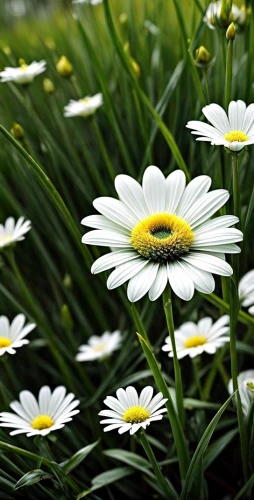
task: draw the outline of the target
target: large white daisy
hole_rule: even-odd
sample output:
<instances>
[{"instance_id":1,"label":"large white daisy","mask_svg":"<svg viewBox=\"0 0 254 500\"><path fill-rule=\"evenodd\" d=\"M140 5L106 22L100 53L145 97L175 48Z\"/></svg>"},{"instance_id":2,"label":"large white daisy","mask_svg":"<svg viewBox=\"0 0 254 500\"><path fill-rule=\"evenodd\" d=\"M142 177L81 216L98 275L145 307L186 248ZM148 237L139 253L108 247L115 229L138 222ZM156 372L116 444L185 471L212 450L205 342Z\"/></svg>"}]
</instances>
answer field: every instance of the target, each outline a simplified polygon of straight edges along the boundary
<instances>
[{"instance_id":1,"label":"large white daisy","mask_svg":"<svg viewBox=\"0 0 254 500\"><path fill-rule=\"evenodd\" d=\"M29 343L29 340L24 338L37 326L33 323L29 323L24 327L26 318L23 314L18 314L13 320L11 324L6 316L0 316L0 356L6 353L11 354L15 354L17 348Z\"/></svg>"},{"instance_id":2,"label":"large white daisy","mask_svg":"<svg viewBox=\"0 0 254 500\"><path fill-rule=\"evenodd\" d=\"M195 140L209 142L213 145L222 145L235 152L242 150L246 146L254 143L254 104L252 103L246 109L246 105L243 101L239 100L237 101L231 101L228 108L228 116L222 107L214 103L206 106L202 109L203 113L209 122L211 123L209 124L199 121L189 121L186 126L188 128L193 129L192 134L201 136Z\"/></svg>"},{"instance_id":3,"label":"large white daisy","mask_svg":"<svg viewBox=\"0 0 254 500\"><path fill-rule=\"evenodd\" d=\"M105 405L109 407L109 410L102 410L99 414L99 416L108 417L100 422L102 424L107 424L103 431L106 432L117 429L119 434L129 431L131 435L138 431L141 427L145 429L152 421L161 420L163 417L163 413L167 412L166 408L161 408L168 399L163 399L163 395L161 392L152 398L153 394L153 388L149 386L145 387L139 397L135 387L129 386L125 390L121 388L116 391L117 398L108 395L104 401Z\"/></svg>"},{"instance_id":4,"label":"large white daisy","mask_svg":"<svg viewBox=\"0 0 254 500\"><path fill-rule=\"evenodd\" d=\"M7 246L20 241L24 240L24 236L31 228L31 224L30 220L25 220L23 216L19 218L16 223L13 217L8 217L4 225L0 223L0 248Z\"/></svg>"},{"instance_id":5,"label":"large white daisy","mask_svg":"<svg viewBox=\"0 0 254 500\"><path fill-rule=\"evenodd\" d=\"M241 302L241 306L248 307L248 313L254 316L254 269L245 274L241 279L239 283L239 297Z\"/></svg>"},{"instance_id":6,"label":"large white daisy","mask_svg":"<svg viewBox=\"0 0 254 500\"><path fill-rule=\"evenodd\" d=\"M229 277L233 272L231 267L225 260L225 253L237 253L241 250L234 243L242 240L242 233L238 230L230 227L238 222L238 218L230 215L208 220L228 201L229 193L225 190L221 189L208 193L211 183L210 177L203 175L194 179L185 187L186 180L183 172L179 170L173 172L166 179L161 171L155 166L149 166L144 173L142 185L127 175L118 175L115 180L115 186L120 200L108 197L102 197L95 200L92 205L103 215L94 215L83 218L82 224L96 229L84 235L82 239L83 243L92 245L107 246L115 249L110 253L104 255L95 261L91 270L94 274L115 268L108 278L107 285L109 289L113 289L129 281L127 292L130 302L136 302L148 292L150 300L154 301L162 294L168 282L176 294L184 300L191 300L195 289L207 294L214 290L215 284L212 273Z\"/></svg>"},{"instance_id":7,"label":"large white daisy","mask_svg":"<svg viewBox=\"0 0 254 500\"><path fill-rule=\"evenodd\" d=\"M79 347L80 352L76 355L76 360L80 362L85 361L91 361L108 357L114 351L120 348L121 342L122 340L120 331L117 330L112 333L105 331L102 336L96 336L94 335L89 338L88 343Z\"/></svg>"},{"instance_id":8,"label":"large white daisy","mask_svg":"<svg viewBox=\"0 0 254 500\"><path fill-rule=\"evenodd\" d=\"M219 1L210 3L207 8L203 21L207 24L210 29L215 29L216 25L219 25L221 21L220 22L221 13L222 1L220 0ZM231 12L227 21L227 26L232 22L236 23L240 26L242 26L246 19L246 10L239 9L237 5L233 4Z\"/></svg>"},{"instance_id":9,"label":"large white daisy","mask_svg":"<svg viewBox=\"0 0 254 500\"><path fill-rule=\"evenodd\" d=\"M246 418L249 414L254 403L254 369L250 369L242 372L238 376L238 383L239 393L241 398L243 413ZM228 387L229 394L233 394L233 383L232 378L229 382ZM237 401L236 396L234 401Z\"/></svg>"},{"instance_id":10,"label":"large white daisy","mask_svg":"<svg viewBox=\"0 0 254 500\"><path fill-rule=\"evenodd\" d=\"M193 322L189 321L181 325L175 332L175 339L178 360L188 355L192 358L205 352L209 354L214 354L218 348L222 347L227 342L230 340L229 333L229 315L224 315L213 324L212 318L208 317L203 318L196 324ZM169 357L173 357L173 351L170 337L166 337L165 341L166 343L162 348L163 351L168 352Z\"/></svg>"},{"instance_id":11,"label":"large white daisy","mask_svg":"<svg viewBox=\"0 0 254 500\"><path fill-rule=\"evenodd\" d=\"M14 68L12 67L8 67L4 68L4 71L0 72L1 82L5 82L12 81L23 86L32 82L36 76L40 74L46 70L46 61L43 60L39 62L34 61L29 65L23 63L18 67Z\"/></svg>"},{"instance_id":12,"label":"large white daisy","mask_svg":"<svg viewBox=\"0 0 254 500\"><path fill-rule=\"evenodd\" d=\"M25 390L21 392L19 396L21 402L15 401L10 404L11 409L16 413L4 412L0 413L0 427L14 428L15 430L11 431L9 435L15 435L24 433L29 437L34 436L38 434L44 436L51 432L62 428L66 423L71 421L73 416L80 412L76 408L79 404L78 400L73 400L75 396L71 393L66 395L66 389L63 385L58 387L52 392L48 386L44 386L39 390L38 401L30 391Z\"/></svg>"},{"instance_id":13,"label":"large white daisy","mask_svg":"<svg viewBox=\"0 0 254 500\"><path fill-rule=\"evenodd\" d=\"M84 98L77 101L75 100L70 100L69 104L64 108L64 117L73 117L77 116L86 117L93 115L96 111L103 103L103 97L101 93L99 93L93 96L87 96Z\"/></svg>"}]
</instances>

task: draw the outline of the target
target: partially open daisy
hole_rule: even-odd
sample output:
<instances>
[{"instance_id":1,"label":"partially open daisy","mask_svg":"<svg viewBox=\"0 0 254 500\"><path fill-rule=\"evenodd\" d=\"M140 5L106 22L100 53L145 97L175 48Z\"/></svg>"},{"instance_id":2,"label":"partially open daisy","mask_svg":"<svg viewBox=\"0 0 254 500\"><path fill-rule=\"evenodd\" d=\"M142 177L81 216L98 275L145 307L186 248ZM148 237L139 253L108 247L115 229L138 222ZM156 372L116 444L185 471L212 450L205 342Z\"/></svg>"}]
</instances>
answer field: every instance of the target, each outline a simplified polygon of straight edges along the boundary
<instances>
[{"instance_id":1,"label":"partially open daisy","mask_svg":"<svg viewBox=\"0 0 254 500\"><path fill-rule=\"evenodd\" d=\"M212 322L212 318L208 317L203 318L196 324L190 321L182 324L180 328L175 331L175 339L178 360L188 355L192 358L205 352L209 354L214 354L218 348L222 347L227 342L230 340L229 334L229 316L225 315L214 323ZM169 357L173 357L172 343L170 337L165 338L166 343L162 348L163 351L168 352Z\"/></svg>"},{"instance_id":2,"label":"partially open daisy","mask_svg":"<svg viewBox=\"0 0 254 500\"><path fill-rule=\"evenodd\" d=\"M154 166L149 166L144 173L142 186L132 178L126 175L118 175L114 181L120 200L108 197L102 197L95 200L92 205L103 215L94 215L83 218L82 224L96 229L83 236L82 241L87 244L112 247L113 251L96 260L91 268L92 273L98 273L116 267L107 280L108 289L113 289L129 281L127 292L130 302L136 302L148 292L150 300L156 300L163 292L168 282L176 294L184 300L191 300L195 289L208 294L214 290L215 284L212 273L227 276L232 274L232 269L225 259L225 253L236 253L241 250L234 243L243 239L240 230L229 228L238 222L238 218L234 216L223 216L209 220L228 200L230 194L225 190L221 189L208 193L211 183L210 177L201 175L193 180L185 187L186 180L183 172L178 170L170 174L166 179L160 170Z\"/></svg>"},{"instance_id":3,"label":"partially open daisy","mask_svg":"<svg viewBox=\"0 0 254 500\"><path fill-rule=\"evenodd\" d=\"M5 82L12 81L16 83L21 85L25 85L33 82L34 78L46 70L46 61L43 60L39 62L34 61L28 65L22 60L20 66L15 68L11 67L5 67L4 71L0 72L1 82Z\"/></svg>"},{"instance_id":4,"label":"partially open daisy","mask_svg":"<svg viewBox=\"0 0 254 500\"><path fill-rule=\"evenodd\" d=\"M239 296L241 303L242 307L248 307L248 313L254 316L254 269L245 274L241 279L239 283Z\"/></svg>"},{"instance_id":5,"label":"partially open daisy","mask_svg":"<svg viewBox=\"0 0 254 500\"><path fill-rule=\"evenodd\" d=\"M122 338L121 338L121 332L117 330L112 333L108 332L104 332L102 336L91 336L88 341L88 344L79 346L80 352L76 355L76 360L81 362L84 361L92 361L98 359L103 359L109 356L114 351L120 348Z\"/></svg>"},{"instance_id":6,"label":"partially open daisy","mask_svg":"<svg viewBox=\"0 0 254 500\"><path fill-rule=\"evenodd\" d=\"M249 414L254 403L254 370L250 369L242 372L238 376L238 386L242 404L243 413L246 418ZM232 378L229 382L228 387L229 394L233 394L233 383ZM236 397L234 401L237 401Z\"/></svg>"},{"instance_id":7,"label":"partially open daisy","mask_svg":"<svg viewBox=\"0 0 254 500\"><path fill-rule=\"evenodd\" d=\"M0 223L0 248L8 246L19 241L24 240L24 236L31 228L31 224L30 220L25 220L23 216L19 218L16 223L13 217L8 217L4 225Z\"/></svg>"},{"instance_id":8,"label":"partially open daisy","mask_svg":"<svg viewBox=\"0 0 254 500\"><path fill-rule=\"evenodd\" d=\"M109 407L109 410L102 410L99 414L99 416L108 417L100 422L102 424L108 424L104 429L104 433L116 429L118 429L119 434L129 431L131 435L138 431L141 427L145 429L152 421L161 420L163 417L163 413L167 412L166 408L161 408L168 399L163 399L162 393L158 393L153 399L153 388L149 386L145 387L139 396L134 387L130 386L125 390L121 388L116 391L117 398L108 395L104 401L105 405Z\"/></svg>"},{"instance_id":9,"label":"partially open daisy","mask_svg":"<svg viewBox=\"0 0 254 500\"><path fill-rule=\"evenodd\" d=\"M39 390L38 401L30 391L25 390L21 392L19 396L21 402L15 401L10 404L11 409L16 413L4 412L0 413L0 427L14 428L15 430L11 431L9 435L15 435L24 433L29 437L34 436L38 434L44 436L51 432L62 428L66 423L71 421L73 416L80 412L76 408L79 404L78 400L73 400L75 396L71 393L66 395L66 388L62 386L57 387L52 393L48 386L44 386Z\"/></svg>"},{"instance_id":10,"label":"partially open daisy","mask_svg":"<svg viewBox=\"0 0 254 500\"><path fill-rule=\"evenodd\" d=\"M93 115L96 111L103 103L103 97L101 93L99 93L93 96L87 96L77 101L75 100L70 100L69 104L64 108L64 116L67 117L76 117L74 116L87 117Z\"/></svg>"},{"instance_id":11,"label":"partially open daisy","mask_svg":"<svg viewBox=\"0 0 254 500\"><path fill-rule=\"evenodd\" d=\"M72 4L81 4L83 3L93 5L91 6L97 5L103 2L103 0L73 0Z\"/></svg>"},{"instance_id":12,"label":"partially open daisy","mask_svg":"<svg viewBox=\"0 0 254 500\"><path fill-rule=\"evenodd\" d=\"M17 348L29 343L29 340L24 338L36 327L36 324L32 323L25 324L26 317L22 314L18 314L13 320L11 324L6 316L0 316L0 356L6 353L11 354L15 354Z\"/></svg>"},{"instance_id":13,"label":"partially open daisy","mask_svg":"<svg viewBox=\"0 0 254 500\"><path fill-rule=\"evenodd\" d=\"M201 136L196 139L199 141L206 141L211 143L211 145L222 145L234 152L240 151L246 146L254 143L254 104L250 104L246 109L246 105L243 101L239 100L237 101L231 101L228 108L228 116L223 108L217 104L211 104L206 106L202 109L203 113L211 125L200 121L189 121L186 126L188 128L193 129L192 134Z\"/></svg>"},{"instance_id":14,"label":"partially open daisy","mask_svg":"<svg viewBox=\"0 0 254 500\"><path fill-rule=\"evenodd\" d=\"M220 0L219 1L210 3L207 8L203 21L207 24L210 29L215 29L216 25L221 25L221 13L222 1ZM226 23L228 25L233 22L241 26L244 24L246 17L246 10L239 9L237 5L233 4L232 9Z\"/></svg>"}]
</instances>

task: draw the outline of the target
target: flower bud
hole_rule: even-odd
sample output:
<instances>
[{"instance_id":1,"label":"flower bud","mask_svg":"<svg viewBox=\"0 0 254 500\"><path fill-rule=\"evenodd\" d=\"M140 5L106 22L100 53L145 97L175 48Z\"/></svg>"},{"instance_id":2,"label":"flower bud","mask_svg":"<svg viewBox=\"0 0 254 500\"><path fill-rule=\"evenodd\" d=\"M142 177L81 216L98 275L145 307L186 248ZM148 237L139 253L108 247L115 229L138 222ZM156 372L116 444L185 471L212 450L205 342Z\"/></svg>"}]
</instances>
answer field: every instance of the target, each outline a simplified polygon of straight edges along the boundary
<instances>
[{"instance_id":1,"label":"flower bud","mask_svg":"<svg viewBox=\"0 0 254 500\"><path fill-rule=\"evenodd\" d=\"M6 47L2 47L4 48L2 49L4 53L6 56L10 56L11 54L11 50L9 46L4 46Z\"/></svg>"},{"instance_id":2,"label":"flower bud","mask_svg":"<svg viewBox=\"0 0 254 500\"><path fill-rule=\"evenodd\" d=\"M134 73L138 79L140 77L141 73L140 67L133 57L130 55L129 42L126 42L123 48L124 48L124 52L126 53L128 57L132 68Z\"/></svg>"},{"instance_id":3,"label":"flower bud","mask_svg":"<svg viewBox=\"0 0 254 500\"><path fill-rule=\"evenodd\" d=\"M62 306L61 313L61 322L65 330L65 331L70 332L73 330L73 321L69 308L67 304L65 304Z\"/></svg>"},{"instance_id":4,"label":"flower bud","mask_svg":"<svg viewBox=\"0 0 254 500\"><path fill-rule=\"evenodd\" d=\"M119 17L119 20L120 24L125 24L127 22L128 18L128 17L127 13L123 12L122 12Z\"/></svg>"},{"instance_id":5,"label":"flower bud","mask_svg":"<svg viewBox=\"0 0 254 500\"><path fill-rule=\"evenodd\" d=\"M211 59L211 55L204 46L200 46L196 51L196 61L194 61L198 64L196 65L205 66L209 63Z\"/></svg>"},{"instance_id":6,"label":"flower bud","mask_svg":"<svg viewBox=\"0 0 254 500\"><path fill-rule=\"evenodd\" d=\"M45 93L49 94L53 94L55 91L55 87L53 81L48 78L44 78L43 81L43 86Z\"/></svg>"},{"instance_id":7,"label":"flower bud","mask_svg":"<svg viewBox=\"0 0 254 500\"><path fill-rule=\"evenodd\" d=\"M66 273L63 280L63 284L65 288L70 289L72 288L72 281L71 276L67 273Z\"/></svg>"},{"instance_id":8,"label":"flower bud","mask_svg":"<svg viewBox=\"0 0 254 500\"><path fill-rule=\"evenodd\" d=\"M25 136L24 131L24 130L20 124L15 122L14 122L12 127L11 129L11 133L15 139L19 141L23 141Z\"/></svg>"},{"instance_id":9,"label":"flower bud","mask_svg":"<svg viewBox=\"0 0 254 500\"><path fill-rule=\"evenodd\" d=\"M226 39L230 41L231 40L232 42L235 38L235 28L234 23L231 23L228 28L226 32Z\"/></svg>"},{"instance_id":10,"label":"flower bud","mask_svg":"<svg viewBox=\"0 0 254 500\"><path fill-rule=\"evenodd\" d=\"M68 60L66 56L61 56L61 57L57 63L56 66L57 72L62 76L67 78L71 76L73 72L73 67L69 60Z\"/></svg>"}]
</instances>

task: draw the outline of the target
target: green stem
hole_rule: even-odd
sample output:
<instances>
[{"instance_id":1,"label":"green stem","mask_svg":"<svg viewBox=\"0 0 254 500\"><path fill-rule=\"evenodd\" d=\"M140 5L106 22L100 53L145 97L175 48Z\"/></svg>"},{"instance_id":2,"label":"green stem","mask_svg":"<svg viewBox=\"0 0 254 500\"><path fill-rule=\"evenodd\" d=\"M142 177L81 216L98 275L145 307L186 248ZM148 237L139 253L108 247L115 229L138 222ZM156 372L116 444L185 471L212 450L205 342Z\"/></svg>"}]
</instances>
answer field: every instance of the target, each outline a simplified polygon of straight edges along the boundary
<instances>
[{"instance_id":1,"label":"green stem","mask_svg":"<svg viewBox=\"0 0 254 500\"><path fill-rule=\"evenodd\" d=\"M216 307L222 309L225 313L229 314L230 310L229 304L215 294L214 293L208 294L204 294L200 292L198 293L206 300L212 304ZM254 326L254 318L247 313L241 310L239 313L239 321L243 324L247 325L248 326Z\"/></svg>"},{"instance_id":2,"label":"green stem","mask_svg":"<svg viewBox=\"0 0 254 500\"><path fill-rule=\"evenodd\" d=\"M149 339L145 328L138 312L136 307L134 303L132 303L131 306L131 310L137 332L138 333L143 337L149 346L150 347L151 347Z\"/></svg>"},{"instance_id":3,"label":"green stem","mask_svg":"<svg viewBox=\"0 0 254 500\"><path fill-rule=\"evenodd\" d=\"M225 106L227 110L231 100L232 82L232 76L233 56L233 40L229 40L228 45L226 63L226 76L225 97Z\"/></svg>"},{"instance_id":4,"label":"green stem","mask_svg":"<svg viewBox=\"0 0 254 500\"><path fill-rule=\"evenodd\" d=\"M194 358L193 357L192 362L194 375L194 379L196 383L198 393L201 401L203 400L203 393L201 384L200 379L199 371L200 363L200 357L198 356Z\"/></svg>"},{"instance_id":5,"label":"green stem","mask_svg":"<svg viewBox=\"0 0 254 500\"><path fill-rule=\"evenodd\" d=\"M207 103L210 104L210 99L209 86L208 82L207 69L205 69L204 68L203 73L205 84L206 93Z\"/></svg>"},{"instance_id":6,"label":"green stem","mask_svg":"<svg viewBox=\"0 0 254 500\"><path fill-rule=\"evenodd\" d=\"M96 120L96 119L94 115L91 119L92 128L95 135L103 158L107 167L109 175L114 182L115 176L115 172L114 167L110 159L101 133Z\"/></svg>"},{"instance_id":7,"label":"green stem","mask_svg":"<svg viewBox=\"0 0 254 500\"><path fill-rule=\"evenodd\" d=\"M184 427L185 417L184 407L183 400L183 393L182 380L180 366L177 354L174 331L174 323L172 305L171 294L171 290L169 286L167 286L163 294L163 302L166 319L167 325L168 330L172 345L174 370L176 389L176 395L178 414L183 427Z\"/></svg>"},{"instance_id":8,"label":"green stem","mask_svg":"<svg viewBox=\"0 0 254 500\"><path fill-rule=\"evenodd\" d=\"M236 153L232 153L232 166L233 188L233 195L234 211L234 215L238 217L239 219L239 230L241 227L241 204L239 184L238 163L238 154ZM233 266L236 285L237 286L238 286L239 280L239 254L233 254L232 259Z\"/></svg>"},{"instance_id":9,"label":"green stem","mask_svg":"<svg viewBox=\"0 0 254 500\"><path fill-rule=\"evenodd\" d=\"M145 431L142 429L140 433L140 441L149 460L152 466L152 467L157 479L163 490L167 499L174 499L179 498L171 488L169 484L166 480L162 473L155 456L146 435Z\"/></svg>"}]
</instances>

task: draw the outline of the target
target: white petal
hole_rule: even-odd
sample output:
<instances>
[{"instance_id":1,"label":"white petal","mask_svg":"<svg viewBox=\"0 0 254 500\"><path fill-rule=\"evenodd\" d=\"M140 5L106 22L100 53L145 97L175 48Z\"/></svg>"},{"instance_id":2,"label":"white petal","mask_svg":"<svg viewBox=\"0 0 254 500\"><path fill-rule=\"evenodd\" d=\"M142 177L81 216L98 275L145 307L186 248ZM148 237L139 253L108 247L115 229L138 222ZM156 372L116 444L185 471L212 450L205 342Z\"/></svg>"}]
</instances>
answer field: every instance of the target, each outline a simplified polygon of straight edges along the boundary
<instances>
[{"instance_id":1,"label":"white petal","mask_svg":"<svg viewBox=\"0 0 254 500\"><path fill-rule=\"evenodd\" d=\"M187 186L183 194L179 204L177 208L177 215L181 217L185 218L191 208L195 202L201 198L205 194L206 194L210 187L211 183L211 178L207 176L203 175L197 177L190 182Z\"/></svg>"},{"instance_id":2,"label":"white petal","mask_svg":"<svg viewBox=\"0 0 254 500\"><path fill-rule=\"evenodd\" d=\"M162 263L159 267L156 278L155 278L154 282L149 291L149 298L152 302L156 300L160 297L164 290L166 286L168 281L167 266L168 265L162 265Z\"/></svg>"},{"instance_id":3,"label":"white petal","mask_svg":"<svg viewBox=\"0 0 254 500\"><path fill-rule=\"evenodd\" d=\"M81 224L95 229L108 230L115 230L120 233L123 234L127 235L129 234L129 230L115 223L104 216L102 215L92 215L86 217L82 219Z\"/></svg>"},{"instance_id":4,"label":"white petal","mask_svg":"<svg viewBox=\"0 0 254 500\"><path fill-rule=\"evenodd\" d=\"M243 123L246 109L246 105L243 101L239 100L237 102L233 101L232 100L229 104L228 111L229 122L231 130L233 131L237 130L242 131L243 129Z\"/></svg>"},{"instance_id":5,"label":"white petal","mask_svg":"<svg viewBox=\"0 0 254 500\"><path fill-rule=\"evenodd\" d=\"M190 253L181 259L200 269L208 272L222 276L230 276L234 273L231 267L226 261L211 255L203 253L195 252L197 253Z\"/></svg>"},{"instance_id":6,"label":"white petal","mask_svg":"<svg viewBox=\"0 0 254 500\"><path fill-rule=\"evenodd\" d=\"M171 286L175 294L179 296L182 299L188 301L193 297L194 291L194 286L193 282L180 266L178 262L168 264L168 278Z\"/></svg>"},{"instance_id":7,"label":"white petal","mask_svg":"<svg viewBox=\"0 0 254 500\"><path fill-rule=\"evenodd\" d=\"M157 274L159 267L159 263L149 263L139 271L140 272L130 279L127 290L127 294L128 298L131 302L135 302L139 300L146 294L153 284Z\"/></svg>"},{"instance_id":8,"label":"white petal","mask_svg":"<svg viewBox=\"0 0 254 500\"><path fill-rule=\"evenodd\" d=\"M154 166L149 166L146 170L143 177L143 190L146 203L148 207L150 213L159 213L165 211L166 197L166 183L165 178L163 174L160 169Z\"/></svg>"},{"instance_id":9,"label":"white petal","mask_svg":"<svg viewBox=\"0 0 254 500\"><path fill-rule=\"evenodd\" d=\"M214 279L211 273L205 271L191 265L185 261L181 262L183 261L179 262L183 269L194 283L196 290L206 294L209 294L213 292L215 288L215 284Z\"/></svg>"},{"instance_id":10,"label":"white petal","mask_svg":"<svg viewBox=\"0 0 254 500\"><path fill-rule=\"evenodd\" d=\"M135 180L131 177L127 175L122 174L115 177L115 187L118 194L120 198L135 215L141 218L145 218L149 215L149 211L145 201L143 190L140 184Z\"/></svg>"},{"instance_id":11,"label":"white petal","mask_svg":"<svg viewBox=\"0 0 254 500\"><path fill-rule=\"evenodd\" d=\"M96 274L102 272L130 261L136 259L137 257L137 253L133 251L122 250L118 250L107 254L100 257L94 262L91 268L91 273Z\"/></svg>"},{"instance_id":12,"label":"white petal","mask_svg":"<svg viewBox=\"0 0 254 500\"><path fill-rule=\"evenodd\" d=\"M150 402L152 398L153 394L153 388L150 386L146 386L141 392L139 399L139 405L145 408L147 407L147 406Z\"/></svg>"},{"instance_id":13,"label":"white petal","mask_svg":"<svg viewBox=\"0 0 254 500\"><path fill-rule=\"evenodd\" d=\"M101 197L94 200L93 203L94 207L103 215L117 224L131 230L138 222L138 216L133 214L122 201L113 198L107 197Z\"/></svg>"},{"instance_id":14,"label":"white petal","mask_svg":"<svg viewBox=\"0 0 254 500\"><path fill-rule=\"evenodd\" d=\"M185 217L186 221L190 224L191 228L193 229L209 218L218 210L225 204L229 197L228 191L222 189L218 189L206 194L200 199L195 202L192 206L188 212Z\"/></svg>"},{"instance_id":15,"label":"white petal","mask_svg":"<svg viewBox=\"0 0 254 500\"><path fill-rule=\"evenodd\" d=\"M115 231L115 232L108 230L96 230L87 232L82 238L82 243L93 245L102 246L106 246L118 248L126 248L130 247L130 237L122 234Z\"/></svg>"},{"instance_id":16,"label":"white petal","mask_svg":"<svg viewBox=\"0 0 254 500\"><path fill-rule=\"evenodd\" d=\"M180 170L176 170L169 175L166 179L166 201L165 210L169 213L174 213L180 201L185 188L186 182L186 178L184 173Z\"/></svg>"},{"instance_id":17,"label":"white petal","mask_svg":"<svg viewBox=\"0 0 254 500\"><path fill-rule=\"evenodd\" d=\"M107 286L110 290L120 286L127 281L137 274L147 265L149 261L139 257L134 260L121 265L116 268L110 275L107 281Z\"/></svg>"},{"instance_id":18,"label":"white petal","mask_svg":"<svg viewBox=\"0 0 254 500\"><path fill-rule=\"evenodd\" d=\"M228 132L230 131L230 127L228 118L226 113L222 107L217 104L211 104L205 107L201 110L211 124L224 135Z\"/></svg>"}]
</instances>

